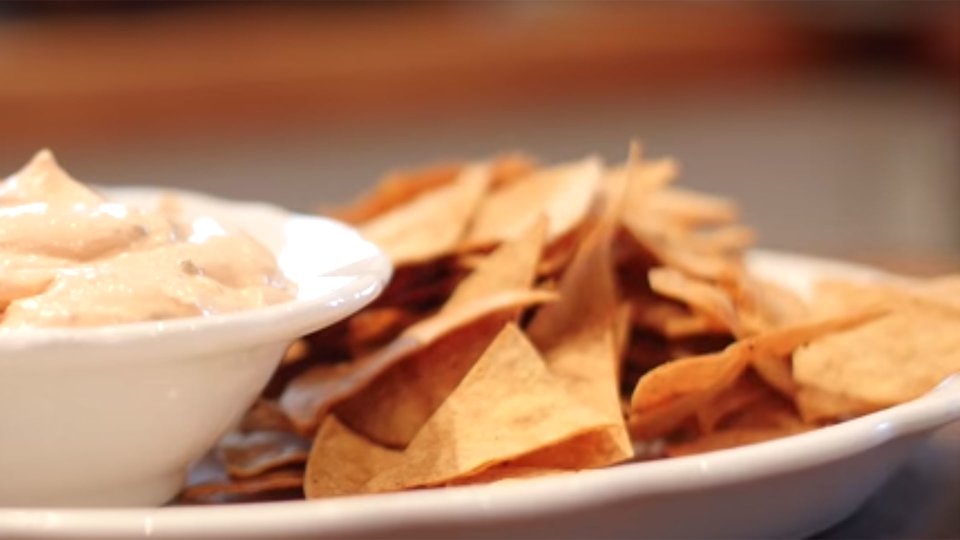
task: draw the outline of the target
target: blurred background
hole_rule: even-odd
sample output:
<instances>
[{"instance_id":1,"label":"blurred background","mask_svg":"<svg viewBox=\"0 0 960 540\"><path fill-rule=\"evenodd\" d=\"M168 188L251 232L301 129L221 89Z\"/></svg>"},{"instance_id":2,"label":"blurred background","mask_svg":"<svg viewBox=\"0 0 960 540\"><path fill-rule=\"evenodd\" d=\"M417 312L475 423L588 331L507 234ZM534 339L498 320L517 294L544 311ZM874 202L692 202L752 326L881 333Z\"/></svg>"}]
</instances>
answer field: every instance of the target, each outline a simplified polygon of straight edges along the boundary
<instances>
[{"instance_id":1,"label":"blurred background","mask_svg":"<svg viewBox=\"0 0 960 540\"><path fill-rule=\"evenodd\" d=\"M738 198L748 222L760 229L762 246L854 258L903 270L927 273L960 267L960 2L671 3L543 2L397 2L295 3L26 2L0 4L0 176L15 171L37 148L50 147L80 180L103 184L153 184L185 187L234 197L264 199L304 211L345 200L372 184L386 169L521 149L546 161L572 159L591 153L620 161L632 136L641 138L649 155L672 154L683 163L682 183Z\"/></svg>"}]
</instances>

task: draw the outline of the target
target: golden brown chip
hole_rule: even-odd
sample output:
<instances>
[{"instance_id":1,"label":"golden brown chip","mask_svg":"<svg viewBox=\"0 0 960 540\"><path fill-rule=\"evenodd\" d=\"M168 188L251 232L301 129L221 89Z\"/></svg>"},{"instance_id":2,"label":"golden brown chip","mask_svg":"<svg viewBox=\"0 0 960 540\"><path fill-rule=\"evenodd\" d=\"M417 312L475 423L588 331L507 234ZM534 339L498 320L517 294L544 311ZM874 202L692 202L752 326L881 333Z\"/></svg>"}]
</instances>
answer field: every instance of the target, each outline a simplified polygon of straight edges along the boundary
<instances>
[{"instance_id":1,"label":"golden brown chip","mask_svg":"<svg viewBox=\"0 0 960 540\"><path fill-rule=\"evenodd\" d=\"M635 143L625 165L606 169L596 157L543 169L517 154L478 164L451 164L396 174L339 214L384 248L397 266L390 286L370 307L297 343L237 432L222 439L217 451L233 479L188 488L185 500L250 500L290 493L307 458L303 488L309 498L516 480L607 466L634 458L633 442L644 457L678 456L729 448L794 434L914 398L960 368L960 277L948 276L928 281L876 278L860 283L825 281L815 286L809 303L791 289L749 274L744 253L754 242L754 231L738 223L738 210L730 200L672 186L679 168L673 159L643 160ZM302 436L314 437L307 456Z\"/></svg>"},{"instance_id":2,"label":"golden brown chip","mask_svg":"<svg viewBox=\"0 0 960 540\"><path fill-rule=\"evenodd\" d=\"M810 309L806 302L797 294L775 283L744 274L731 285L732 297L743 331L748 334L758 333L778 327L801 322L811 316ZM847 309L846 314L854 310Z\"/></svg>"},{"instance_id":3,"label":"golden brown chip","mask_svg":"<svg viewBox=\"0 0 960 540\"><path fill-rule=\"evenodd\" d=\"M293 433L280 431L258 431L246 434L235 432L230 433L222 439L218 445L217 451L220 459L230 476L234 478L249 478L261 475L268 471L294 464L302 464L306 462L309 448L307 441Z\"/></svg>"},{"instance_id":4,"label":"golden brown chip","mask_svg":"<svg viewBox=\"0 0 960 540\"><path fill-rule=\"evenodd\" d=\"M705 230L698 230L690 232L677 240L689 243L694 251L702 253L725 255L739 255L752 246L756 238L756 234L752 229L742 225L726 225L722 227Z\"/></svg>"},{"instance_id":5,"label":"golden brown chip","mask_svg":"<svg viewBox=\"0 0 960 540\"><path fill-rule=\"evenodd\" d=\"M531 287L535 276L535 272L543 250L548 225L545 217L541 216L532 222L530 226L515 238L507 241L480 262L474 272L461 282L441 309L440 313L447 313L459 309L465 305L494 293Z\"/></svg>"},{"instance_id":6,"label":"golden brown chip","mask_svg":"<svg viewBox=\"0 0 960 540\"><path fill-rule=\"evenodd\" d=\"M666 434L677 428L716 397L725 388L735 383L745 368L747 359L735 345L721 353L673 361L651 371L639 380L631 401L631 412L628 422L630 432L635 438L643 439L655 438Z\"/></svg>"},{"instance_id":7,"label":"golden brown chip","mask_svg":"<svg viewBox=\"0 0 960 540\"><path fill-rule=\"evenodd\" d=\"M227 482L207 483L188 486L179 494L179 502L191 504L208 503L235 502L239 500L271 500L273 494L294 491L300 493L304 482L304 474L300 471L289 471L283 470L247 479Z\"/></svg>"},{"instance_id":8,"label":"golden brown chip","mask_svg":"<svg viewBox=\"0 0 960 540\"><path fill-rule=\"evenodd\" d=\"M720 429L789 429L800 430L807 429L812 426L801 419L794 405L789 399L772 392L768 392L763 397L722 420L719 424Z\"/></svg>"},{"instance_id":9,"label":"golden brown chip","mask_svg":"<svg viewBox=\"0 0 960 540\"><path fill-rule=\"evenodd\" d=\"M290 419L276 401L261 397L248 409L237 429L242 432L263 431L279 431L294 432L295 429Z\"/></svg>"},{"instance_id":10,"label":"golden brown chip","mask_svg":"<svg viewBox=\"0 0 960 540\"><path fill-rule=\"evenodd\" d=\"M809 386L800 386L794 398L801 417L805 423L818 424L844 420L872 412L881 408L880 406L840 395L835 393Z\"/></svg>"},{"instance_id":11,"label":"golden brown chip","mask_svg":"<svg viewBox=\"0 0 960 540\"><path fill-rule=\"evenodd\" d=\"M522 480L562 474L569 474L575 472L567 469L556 469L526 466L519 466L511 464L507 464L499 466L493 467L471 476L456 479L446 484L452 486L486 484Z\"/></svg>"},{"instance_id":12,"label":"golden brown chip","mask_svg":"<svg viewBox=\"0 0 960 540\"><path fill-rule=\"evenodd\" d=\"M364 351L381 346L401 333L404 328L417 320L416 315L406 310L395 307L383 307L363 310L349 319L347 343L351 351Z\"/></svg>"},{"instance_id":13,"label":"golden brown chip","mask_svg":"<svg viewBox=\"0 0 960 540\"><path fill-rule=\"evenodd\" d=\"M724 225L734 223L738 218L739 214L736 204L728 199L682 188L670 187L671 188L654 191L648 195L647 208L661 219L668 220L680 223L690 228L706 225Z\"/></svg>"},{"instance_id":14,"label":"golden brown chip","mask_svg":"<svg viewBox=\"0 0 960 540\"><path fill-rule=\"evenodd\" d=\"M389 447L402 448L408 445L423 425L455 388L503 327L512 317L512 313L505 312L490 315L449 333L428 346L401 360L357 392L334 407L334 411L340 420L352 430L378 443Z\"/></svg>"},{"instance_id":15,"label":"golden brown chip","mask_svg":"<svg viewBox=\"0 0 960 540\"><path fill-rule=\"evenodd\" d=\"M855 400L885 406L897 404L916 398L932 389L950 375L960 371L960 315L950 309L937 309L933 306L905 304L892 314L860 327L819 339L798 351L794 356L794 373L798 382Z\"/></svg>"},{"instance_id":16,"label":"golden brown chip","mask_svg":"<svg viewBox=\"0 0 960 540\"><path fill-rule=\"evenodd\" d=\"M404 205L395 208L362 225L359 231L370 240L378 244L397 266L427 261L454 253L476 209L489 185L491 173L489 165L472 165L463 169L453 183L426 193Z\"/></svg>"},{"instance_id":17,"label":"golden brown chip","mask_svg":"<svg viewBox=\"0 0 960 540\"><path fill-rule=\"evenodd\" d=\"M617 315L619 303L612 258L611 244L620 218L622 197L628 175L610 178L606 191L607 198L596 227L585 239L563 275L559 286L560 300L539 310L527 329L528 335L542 353L551 371L565 381L569 391L579 402L595 408L606 416L611 426L600 436L611 440L598 446L611 450L605 458L610 463L629 459L633 453L621 412L619 396L620 358L617 344L618 326Z\"/></svg>"},{"instance_id":18,"label":"golden brown chip","mask_svg":"<svg viewBox=\"0 0 960 540\"><path fill-rule=\"evenodd\" d=\"M673 361L654 369L639 380L631 400L630 431L636 438L649 438L661 436L675 429L727 387L733 384L755 357L788 355L800 346L824 335L856 327L878 317L882 313L870 311L834 318L803 323L774 330L739 341L719 353Z\"/></svg>"},{"instance_id":19,"label":"golden brown chip","mask_svg":"<svg viewBox=\"0 0 960 540\"><path fill-rule=\"evenodd\" d=\"M310 351L309 348L309 343L304 339L299 339L292 343L285 353L281 361L283 365L293 364L302 360L308 356Z\"/></svg>"},{"instance_id":20,"label":"golden brown chip","mask_svg":"<svg viewBox=\"0 0 960 540\"><path fill-rule=\"evenodd\" d=\"M738 428L729 430L715 432L686 442L667 444L665 453L670 457L679 457L721 450L762 442L800 433L807 430L800 428L769 428L761 429Z\"/></svg>"},{"instance_id":21,"label":"golden brown chip","mask_svg":"<svg viewBox=\"0 0 960 540\"><path fill-rule=\"evenodd\" d=\"M636 216L649 213L654 199L662 197L658 194L669 184L674 181L678 173L678 163L670 157L653 161L640 161L640 149L635 142L631 147L631 158L626 166L609 171L607 176L614 177L618 175L629 176L627 180L628 186L622 196L624 218L629 220Z\"/></svg>"},{"instance_id":22,"label":"golden brown chip","mask_svg":"<svg viewBox=\"0 0 960 540\"><path fill-rule=\"evenodd\" d=\"M668 268L655 268L649 271L649 280L651 288L656 292L670 298L684 302L693 310L707 318L713 323L720 326L734 335L742 337L746 334L742 326L733 302L724 289L694 278L689 277L674 269Z\"/></svg>"},{"instance_id":23,"label":"golden brown chip","mask_svg":"<svg viewBox=\"0 0 960 540\"><path fill-rule=\"evenodd\" d=\"M474 301L455 310L430 317L411 326L388 345L374 353L347 363L319 366L298 377L288 384L279 400L279 404L300 432L306 434L312 433L322 417L333 405L342 401L366 386L391 366L433 343L442 337L485 316L502 311L512 311L519 307L555 300L554 293L528 289L524 290L503 291Z\"/></svg>"},{"instance_id":24,"label":"golden brown chip","mask_svg":"<svg viewBox=\"0 0 960 540\"><path fill-rule=\"evenodd\" d=\"M792 359L787 356L765 355L758 355L751 360L751 364L760 377L772 388L784 395L791 398L795 396L798 389L798 385L794 379L792 367Z\"/></svg>"},{"instance_id":25,"label":"golden brown chip","mask_svg":"<svg viewBox=\"0 0 960 540\"><path fill-rule=\"evenodd\" d=\"M736 382L720 391L717 395L696 412L697 421L701 432L705 434L713 432L719 423L728 417L742 411L770 394L771 390L748 371L738 378Z\"/></svg>"},{"instance_id":26,"label":"golden brown chip","mask_svg":"<svg viewBox=\"0 0 960 540\"><path fill-rule=\"evenodd\" d=\"M855 310L882 307L891 308L896 306L897 300L902 297L895 287L886 284L859 282L854 282L846 280L822 279L815 284L811 306L817 315L826 316L849 312Z\"/></svg>"},{"instance_id":27,"label":"golden brown chip","mask_svg":"<svg viewBox=\"0 0 960 540\"><path fill-rule=\"evenodd\" d=\"M434 190L453 182L465 165L458 163L443 163L414 170L390 172L371 190L363 194L351 203L326 213L332 217L353 224L359 224L370 220L392 209L402 205L429 191Z\"/></svg>"},{"instance_id":28,"label":"golden brown chip","mask_svg":"<svg viewBox=\"0 0 960 540\"><path fill-rule=\"evenodd\" d=\"M328 415L318 431L312 446L303 481L305 496L310 499L354 494L364 492L363 487L369 480L382 471L391 469L401 463L403 456L402 452L382 447L355 433L338 421L334 415Z\"/></svg>"},{"instance_id":29,"label":"golden brown chip","mask_svg":"<svg viewBox=\"0 0 960 540\"><path fill-rule=\"evenodd\" d=\"M422 428L404 452L388 450L348 430L331 417L317 435L307 470L307 496L315 497L441 485L474 475L492 467L515 460L533 451L562 443L578 436L607 426L606 419L591 408L579 405L548 370L534 348L516 326L509 324L498 336L454 391Z\"/></svg>"},{"instance_id":30,"label":"golden brown chip","mask_svg":"<svg viewBox=\"0 0 960 540\"><path fill-rule=\"evenodd\" d=\"M516 319L519 310L506 310L478 320L441 338L430 346L403 360L381 374L365 388L338 406L336 410L339 418L353 430L385 445L397 447L406 446L421 427L453 390L507 322ZM502 291L515 290L532 285L540 255L546 229L545 220L538 220L528 231L515 240L503 244L491 254L460 284L437 315L449 314Z\"/></svg>"},{"instance_id":31,"label":"golden brown chip","mask_svg":"<svg viewBox=\"0 0 960 540\"><path fill-rule=\"evenodd\" d=\"M464 241L464 246L482 246L517 237L532 226L536 220L545 215L548 219L548 241L559 238L573 229L585 218L594 198L602 170L601 161L596 158L589 158L582 161L537 171L527 177L520 179L489 195L481 204Z\"/></svg>"},{"instance_id":32,"label":"golden brown chip","mask_svg":"<svg viewBox=\"0 0 960 540\"><path fill-rule=\"evenodd\" d=\"M583 406L569 394L546 367L537 352L518 328L508 325L457 388L423 427L404 452L404 463L375 477L365 486L369 491L389 491L411 487L439 485L510 460L514 460L534 451L561 444L576 437L611 425L607 416L588 406Z\"/></svg>"}]
</instances>

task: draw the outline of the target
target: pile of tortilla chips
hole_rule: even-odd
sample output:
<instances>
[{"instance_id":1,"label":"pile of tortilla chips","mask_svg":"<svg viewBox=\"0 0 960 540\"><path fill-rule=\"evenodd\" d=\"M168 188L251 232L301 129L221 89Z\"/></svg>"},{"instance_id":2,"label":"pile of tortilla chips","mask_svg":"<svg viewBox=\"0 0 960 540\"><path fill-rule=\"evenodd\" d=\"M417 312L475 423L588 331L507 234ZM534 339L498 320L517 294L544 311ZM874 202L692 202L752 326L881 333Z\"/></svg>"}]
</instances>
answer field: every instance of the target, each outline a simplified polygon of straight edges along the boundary
<instances>
[{"instance_id":1,"label":"pile of tortilla chips","mask_svg":"<svg viewBox=\"0 0 960 540\"><path fill-rule=\"evenodd\" d=\"M355 225L389 254L396 266L395 278L379 299L349 319L306 338L292 346L272 381L235 431L222 440L216 452L225 476L186 488L181 501L208 502L299 496L314 498L491 482L581 471L635 460L693 454L791 435L914 399L960 368L960 278L893 284L824 283L808 299L750 274L743 257L753 238L730 201L672 186L679 169L672 159L646 160L634 146L625 164L609 167L595 157L544 167L523 156L510 155L483 162L445 165L393 174L355 203L331 214Z\"/></svg>"}]
</instances>

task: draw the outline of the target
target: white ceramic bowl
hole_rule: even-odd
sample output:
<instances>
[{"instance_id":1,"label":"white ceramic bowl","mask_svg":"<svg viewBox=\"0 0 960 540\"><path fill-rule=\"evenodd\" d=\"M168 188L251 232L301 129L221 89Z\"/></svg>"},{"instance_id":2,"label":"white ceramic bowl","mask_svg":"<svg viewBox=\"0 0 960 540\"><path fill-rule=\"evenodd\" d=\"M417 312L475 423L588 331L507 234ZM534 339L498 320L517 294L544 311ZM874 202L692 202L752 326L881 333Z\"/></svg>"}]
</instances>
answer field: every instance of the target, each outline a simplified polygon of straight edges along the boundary
<instances>
[{"instance_id":1,"label":"white ceramic bowl","mask_svg":"<svg viewBox=\"0 0 960 540\"><path fill-rule=\"evenodd\" d=\"M536 538L567 539L608 538L796 538L820 531L851 514L897 470L918 443L939 428L960 419L960 381L955 380L916 400L841 424L774 441L699 455L631 464L570 475L484 485L309 501L212 506L123 509L0 509L0 538L151 538L176 539L303 538L317 539L380 538ZM815 277L828 276L862 279L889 279L882 274L853 266L794 256L759 254L751 259L752 267L765 276L803 291Z\"/></svg>"},{"instance_id":2,"label":"white ceramic bowl","mask_svg":"<svg viewBox=\"0 0 960 540\"><path fill-rule=\"evenodd\" d=\"M345 318L376 298L389 278L392 268L384 255L352 229L333 220L291 214L273 206L225 201L186 192L175 192L188 216L211 216L247 231L275 253L281 270L300 287L296 299L273 306L224 315L78 329L11 330L0 333L0 506L129 506L162 504L178 492L191 462L203 455L238 418L263 388L292 340ZM136 205L153 205L162 192L152 188L105 190L112 199Z\"/></svg>"}]
</instances>

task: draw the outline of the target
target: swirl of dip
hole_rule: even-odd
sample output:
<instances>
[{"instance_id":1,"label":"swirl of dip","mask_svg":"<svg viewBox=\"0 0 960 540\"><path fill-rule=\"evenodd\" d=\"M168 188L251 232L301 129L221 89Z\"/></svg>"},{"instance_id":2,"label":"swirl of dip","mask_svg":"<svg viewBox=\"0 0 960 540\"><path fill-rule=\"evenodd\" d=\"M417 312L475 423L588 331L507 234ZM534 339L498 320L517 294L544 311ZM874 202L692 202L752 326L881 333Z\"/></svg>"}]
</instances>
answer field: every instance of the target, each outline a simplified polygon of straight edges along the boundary
<instances>
[{"instance_id":1,"label":"swirl of dip","mask_svg":"<svg viewBox=\"0 0 960 540\"><path fill-rule=\"evenodd\" d=\"M295 285L284 277L271 253L247 234L231 231L207 216L188 222L178 218L174 209L143 210L107 201L66 173L47 150L39 152L23 169L0 183L0 328L92 326L208 315L250 309L287 300L295 295Z\"/></svg>"}]
</instances>

